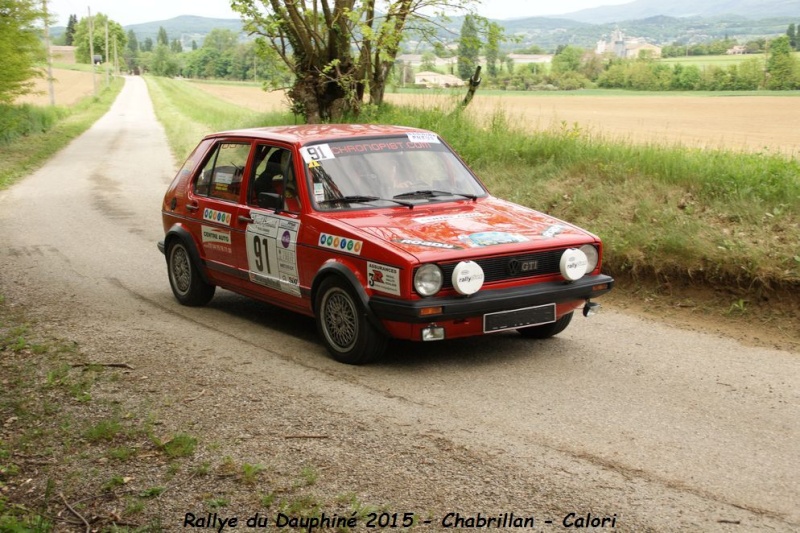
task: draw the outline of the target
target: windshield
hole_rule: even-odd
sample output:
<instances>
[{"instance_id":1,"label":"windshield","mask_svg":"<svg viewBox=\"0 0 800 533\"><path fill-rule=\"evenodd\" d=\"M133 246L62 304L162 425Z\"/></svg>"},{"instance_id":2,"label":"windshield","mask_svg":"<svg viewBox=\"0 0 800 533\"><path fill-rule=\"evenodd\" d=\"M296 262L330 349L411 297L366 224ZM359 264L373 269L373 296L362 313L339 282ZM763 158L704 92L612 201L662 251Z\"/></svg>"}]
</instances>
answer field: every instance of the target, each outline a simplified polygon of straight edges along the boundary
<instances>
[{"instance_id":1,"label":"windshield","mask_svg":"<svg viewBox=\"0 0 800 533\"><path fill-rule=\"evenodd\" d=\"M311 199L318 210L337 210L358 208L400 206L411 206L438 201L452 201L485 196L486 192L478 181L464 165L436 135L429 133L412 133L406 136L348 140L304 146L301 151L306 166Z\"/></svg>"}]
</instances>

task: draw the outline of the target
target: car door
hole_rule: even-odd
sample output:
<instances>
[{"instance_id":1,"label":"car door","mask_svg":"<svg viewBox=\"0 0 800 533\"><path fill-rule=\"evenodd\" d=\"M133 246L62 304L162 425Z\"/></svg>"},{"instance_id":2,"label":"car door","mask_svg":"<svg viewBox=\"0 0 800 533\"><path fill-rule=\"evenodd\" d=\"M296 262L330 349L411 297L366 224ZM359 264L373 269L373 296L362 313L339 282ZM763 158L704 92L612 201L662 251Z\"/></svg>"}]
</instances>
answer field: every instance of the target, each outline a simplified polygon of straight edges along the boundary
<instances>
[{"instance_id":1,"label":"car door","mask_svg":"<svg viewBox=\"0 0 800 533\"><path fill-rule=\"evenodd\" d=\"M245 272L255 289L271 299L276 299L289 306L296 307L304 306L301 302L300 275L297 256L298 248L297 243L301 225L301 204L298 197L294 173L294 155L290 147L258 141L255 146L246 199L239 220L243 222L246 256L241 258L240 269Z\"/></svg>"},{"instance_id":2,"label":"car door","mask_svg":"<svg viewBox=\"0 0 800 533\"><path fill-rule=\"evenodd\" d=\"M251 142L243 140L229 140L221 139L211 148L193 185L187 206L194 214L196 225L193 232L209 269L214 271L213 276L235 283L239 277L236 241L242 241L242 236L236 236L239 205L243 197L242 186L251 148Z\"/></svg>"}]
</instances>

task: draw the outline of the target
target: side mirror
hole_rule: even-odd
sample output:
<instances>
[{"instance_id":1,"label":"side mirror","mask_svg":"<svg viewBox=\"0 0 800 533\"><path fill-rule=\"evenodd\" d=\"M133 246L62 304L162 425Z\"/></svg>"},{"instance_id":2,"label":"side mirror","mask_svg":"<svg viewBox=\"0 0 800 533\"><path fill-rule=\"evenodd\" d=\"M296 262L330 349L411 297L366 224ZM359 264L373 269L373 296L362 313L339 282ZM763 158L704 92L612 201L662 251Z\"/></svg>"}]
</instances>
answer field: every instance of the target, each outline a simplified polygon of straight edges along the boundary
<instances>
[{"instance_id":1,"label":"side mirror","mask_svg":"<svg viewBox=\"0 0 800 533\"><path fill-rule=\"evenodd\" d=\"M278 210L282 209L282 199L280 195L275 193L262 192L258 194L257 202L259 207L267 209L271 209Z\"/></svg>"}]
</instances>

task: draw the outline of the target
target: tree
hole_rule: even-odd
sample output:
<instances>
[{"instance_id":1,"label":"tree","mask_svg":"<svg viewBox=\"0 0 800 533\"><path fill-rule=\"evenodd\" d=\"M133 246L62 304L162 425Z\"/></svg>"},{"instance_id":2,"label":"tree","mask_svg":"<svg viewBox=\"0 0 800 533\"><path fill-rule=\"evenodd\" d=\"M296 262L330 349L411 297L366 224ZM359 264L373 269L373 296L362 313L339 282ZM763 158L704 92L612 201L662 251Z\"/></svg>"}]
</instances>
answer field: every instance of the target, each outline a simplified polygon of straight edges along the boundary
<instances>
[{"instance_id":1,"label":"tree","mask_svg":"<svg viewBox=\"0 0 800 533\"><path fill-rule=\"evenodd\" d=\"M76 28L78 22L77 15L71 14L68 19L68 23L65 32L65 45L72 46L74 42L74 36Z\"/></svg>"},{"instance_id":2,"label":"tree","mask_svg":"<svg viewBox=\"0 0 800 533\"><path fill-rule=\"evenodd\" d=\"M159 45L163 45L167 46L169 44L169 40L168 35L164 27L160 26L158 31L156 44Z\"/></svg>"},{"instance_id":3,"label":"tree","mask_svg":"<svg viewBox=\"0 0 800 533\"><path fill-rule=\"evenodd\" d=\"M553 57L551 69L553 73L562 74L569 72L578 72L581 66L581 61L584 53L583 49L571 45L569 46L560 47L555 56Z\"/></svg>"},{"instance_id":4,"label":"tree","mask_svg":"<svg viewBox=\"0 0 800 533\"><path fill-rule=\"evenodd\" d=\"M43 15L38 1L30 0L0 0L0 104L13 102L17 96L29 93L32 89L32 79L43 75L36 67L36 63L44 58L44 48L41 43L37 27L41 25Z\"/></svg>"},{"instance_id":5,"label":"tree","mask_svg":"<svg viewBox=\"0 0 800 533\"><path fill-rule=\"evenodd\" d=\"M471 15L466 15L462 24L459 41L458 52L458 74L461 79L466 80L472 76L477 67L481 45L477 26L475 22L475 17Z\"/></svg>"},{"instance_id":6,"label":"tree","mask_svg":"<svg viewBox=\"0 0 800 533\"><path fill-rule=\"evenodd\" d=\"M130 29L127 33L127 47L122 52L123 59L127 66L128 71L133 73L138 71L139 61L139 47L138 40L134 31Z\"/></svg>"},{"instance_id":7,"label":"tree","mask_svg":"<svg viewBox=\"0 0 800 533\"><path fill-rule=\"evenodd\" d=\"M786 34L789 39L790 45L792 49L797 49L798 45L797 33L795 24L791 23L788 28Z\"/></svg>"},{"instance_id":8,"label":"tree","mask_svg":"<svg viewBox=\"0 0 800 533\"><path fill-rule=\"evenodd\" d=\"M146 37L143 43L141 48L143 52L152 52L154 45L153 41L151 37Z\"/></svg>"},{"instance_id":9,"label":"tree","mask_svg":"<svg viewBox=\"0 0 800 533\"><path fill-rule=\"evenodd\" d=\"M766 85L767 89L778 90L791 90L800 86L800 68L798 65L798 61L793 55L788 36L784 35L775 39L769 43L769 56L767 62L767 67L768 79Z\"/></svg>"},{"instance_id":10,"label":"tree","mask_svg":"<svg viewBox=\"0 0 800 533\"><path fill-rule=\"evenodd\" d=\"M421 10L435 8L463 9L475 0L340 0L231 0L231 7L241 14L246 31L258 36L263 45L261 49L271 48L296 76L288 95L295 111L311 123L341 119L346 112L358 113L367 94L371 104L382 105L387 81L399 50L404 30L409 22L419 22L420 27L431 25L428 18Z\"/></svg>"},{"instance_id":11,"label":"tree","mask_svg":"<svg viewBox=\"0 0 800 533\"><path fill-rule=\"evenodd\" d=\"M487 42L485 46L485 54L488 74L492 79L498 76L498 68L497 64L500 53L500 45L504 40L504 31L502 26L494 22L489 22L487 28Z\"/></svg>"},{"instance_id":12,"label":"tree","mask_svg":"<svg viewBox=\"0 0 800 533\"><path fill-rule=\"evenodd\" d=\"M108 24L109 44L109 50L113 52L115 41L117 50L124 50L127 44L127 37L126 33L120 24L114 21L109 19L107 15L101 13L91 16L93 28L92 32L93 38L93 50L95 55L106 57L106 44L105 31L106 23ZM89 25L90 21L89 17L84 17L77 23L74 39L74 44L76 47L76 61L83 63L91 63L89 39L90 31Z\"/></svg>"}]
</instances>

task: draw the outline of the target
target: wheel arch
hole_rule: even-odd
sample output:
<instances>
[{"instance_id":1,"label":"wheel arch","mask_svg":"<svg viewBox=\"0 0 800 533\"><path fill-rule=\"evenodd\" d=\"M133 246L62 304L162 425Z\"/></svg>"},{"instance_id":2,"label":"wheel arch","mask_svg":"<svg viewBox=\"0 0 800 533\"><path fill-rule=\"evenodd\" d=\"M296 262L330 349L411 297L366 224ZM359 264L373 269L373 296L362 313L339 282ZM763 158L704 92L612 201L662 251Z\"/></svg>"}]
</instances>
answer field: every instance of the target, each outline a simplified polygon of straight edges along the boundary
<instances>
[{"instance_id":1,"label":"wheel arch","mask_svg":"<svg viewBox=\"0 0 800 533\"><path fill-rule=\"evenodd\" d=\"M370 299L356 274L346 265L337 261L329 261L322 266L316 274L311 287L311 298L312 308L315 315L318 313L316 306L317 297L320 285L327 277L336 276L342 278L350 285L362 305L367 318L373 326L377 328L379 332L387 336L391 336L382 323L373 312L369 304Z\"/></svg>"},{"instance_id":2,"label":"wheel arch","mask_svg":"<svg viewBox=\"0 0 800 533\"><path fill-rule=\"evenodd\" d=\"M201 277L205 283L213 284L213 281L209 279L206 272L205 263L199 252L195 241L190 232L183 226L176 224L171 227L167 232L164 239L164 253L167 258L171 244L177 240L182 242L186 247L195 265L201 266L204 268L198 268Z\"/></svg>"}]
</instances>

